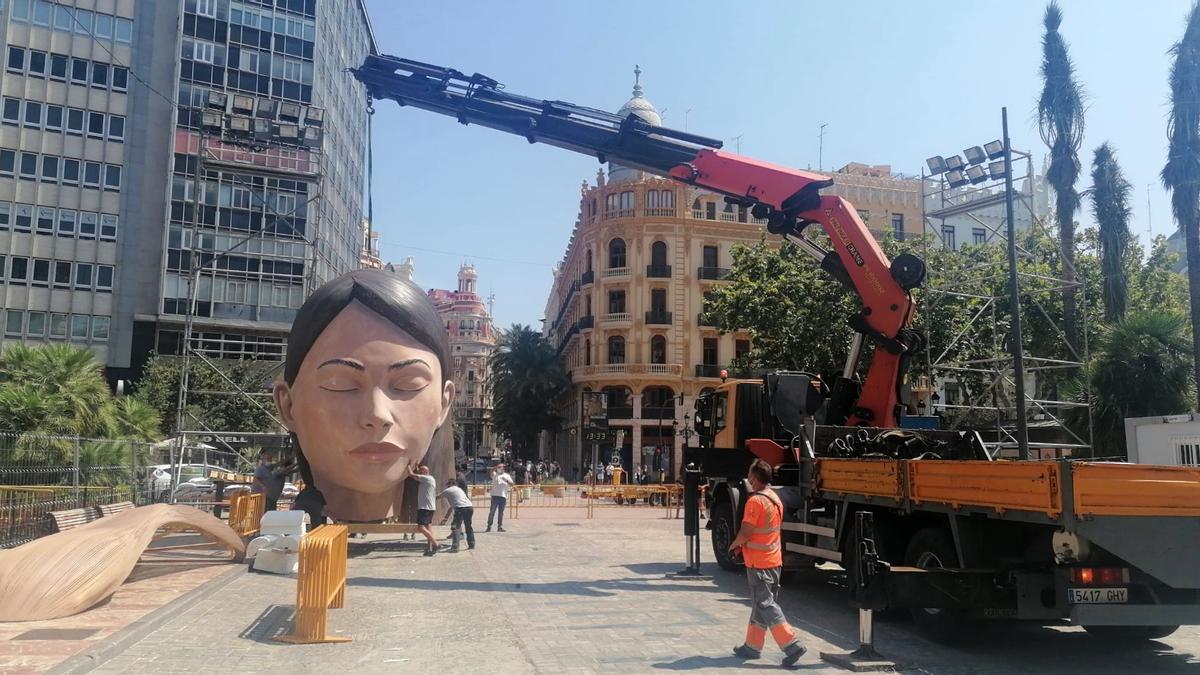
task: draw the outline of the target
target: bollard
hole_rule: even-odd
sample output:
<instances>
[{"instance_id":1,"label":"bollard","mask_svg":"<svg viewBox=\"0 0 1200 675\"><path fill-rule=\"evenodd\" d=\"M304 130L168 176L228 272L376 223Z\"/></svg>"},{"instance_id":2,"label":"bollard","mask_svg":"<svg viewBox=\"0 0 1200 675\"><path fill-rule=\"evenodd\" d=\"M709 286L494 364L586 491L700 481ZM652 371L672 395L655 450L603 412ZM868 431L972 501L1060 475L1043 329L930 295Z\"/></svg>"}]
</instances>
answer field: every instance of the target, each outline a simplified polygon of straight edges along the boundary
<instances>
[{"instance_id":1,"label":"bollard","mask_svg":"<svg viewBox=\"0 0 1200 675\"><path fill-rule=\"evenodd\" d=\"M852 592L852 601L859 606L859 649L849 653L820 653L820 659L853 672L884 671L894 671L899 669L898 665L884 657L875 650L873 643L873 607L886 607L886 596L880 597L881 588L876 578L885 571L887 563L879 561L874 542L872 512L859 510L856 515L854 536L856 556L854 560L846 561L846 568L849 572Z\"/></svg>"},{"instance_id":2,"label":"bollard","mask_svg":"<svg viewBox=\"0 0 1200 675\"><path fill-rule=\"evenodd\" d=\"M327 636L326 631L327 610L344 606L348 544L348 528L344 525L325 525L305 535L301 541L299 565L297 577L297 597L294 626L292 634L275 638L279 641L298 644L350 642L350 638Z\"/></svg>"},{"instance_id":3,"label":"bollard","mask_svg":"<svg viewBox=\"0 0 1200 675\"><path fill-rule=\"evenodd\" d=\"M701 471L690 464L684 470L684 487L683 492L684 514L684 530L686 545L685 557L687 566L682 570L676 573L676 576L701 577L700 564L699 509L700 485L703 477Z\"/></svg>"}]
</instances>

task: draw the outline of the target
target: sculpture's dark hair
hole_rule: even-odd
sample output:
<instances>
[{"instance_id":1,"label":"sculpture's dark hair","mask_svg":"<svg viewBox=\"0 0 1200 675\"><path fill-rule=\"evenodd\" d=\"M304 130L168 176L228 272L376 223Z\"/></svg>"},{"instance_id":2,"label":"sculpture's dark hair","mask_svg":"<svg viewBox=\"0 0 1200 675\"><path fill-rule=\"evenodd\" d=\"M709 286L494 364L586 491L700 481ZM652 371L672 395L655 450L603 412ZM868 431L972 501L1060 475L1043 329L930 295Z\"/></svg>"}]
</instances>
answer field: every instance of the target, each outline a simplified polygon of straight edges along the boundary
<instances>
[{"instance_id":1,"label":"sculpture's dark hair","mask_svg":"<svg viewBox=\"0 0 1200 675\"><path fill-rule=\"evenodd\" d=\"M289 386L293 384L304 360L315 342L328 326L347 306L356 301L384 319L407 333L435 354L441 367L443 383L452 376L448 335L444 324L427 294L417 286L394 273L382 270L356 270L343 275L318 288L301 306L293 322L292 331L288 337L283 379ZM453 434L449 429L452 425L449 415L442 428L436 432L423 462L431 466L431 473L441 481L453 480ZM293 433L292 438L299 470L306 485L317 487L299 442ZM406 517L411 506L415 509L415 490L406 490L403 510Z\"/></svg>"}]
</instances>

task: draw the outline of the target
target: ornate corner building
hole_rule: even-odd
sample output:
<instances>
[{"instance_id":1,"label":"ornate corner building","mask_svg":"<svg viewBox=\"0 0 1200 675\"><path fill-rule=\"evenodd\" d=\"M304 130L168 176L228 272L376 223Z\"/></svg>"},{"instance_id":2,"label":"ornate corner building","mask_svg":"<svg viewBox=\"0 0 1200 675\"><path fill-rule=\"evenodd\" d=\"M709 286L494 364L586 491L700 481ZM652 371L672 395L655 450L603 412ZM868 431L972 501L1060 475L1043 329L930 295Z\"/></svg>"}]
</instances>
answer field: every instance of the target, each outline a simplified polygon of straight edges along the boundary
<instances>
[{"instance_id":1,"label":"ornate corner building","mask_svg":"<svg viewBox=\"0 0 1200 675\"><path fill-rule=\"evenodd\" d=\"M461 426L461 441L456 450L460 458L492 455L495 444L490 428L491 402L488 390L489 360L496 344L495 330L488 309L477 292L478 274L473 266L465 264L458 271L458 290L430 289L428 294L445 323L449 336L453 367L452 378L456 386L455 417ZM406 267L410 279L412 266L410 258L400 267Z\"/></svg>"},{"instance_id":2,"label":"ornate corner building","mask_svg":"<svg viewBox=\"0 0 1200 675\"><path fill-rule=\"evenodd\" d=\"M669 479L678 475L684 443L692 433L690 412L698 395L719 385L721 370L751 347L749 334L737 331L723 335L703 320L705 297L728 277L734 245L757 243L766 224L744 209L725 203L722 196L611 163L607 175L600 170L594 184L583 182L579 213L565 254L557 268L545 311L545 331L571 377L572 387L560 403L561 430L543 437L542 457L558 460L569 477L577 467L581 476L595 459L606 463L617 454L626 470L664 471ZM852 164L833 174L835 185L828 191L852 199L872 230L901 237L922 232L920 180L894 176L889 167ZM582 401L589 392L606 393L608 433L600 443L583 442L588 423L581 423ZM661 115L643 95L638 69L632 98L617 111L620 116L637 115L652 124L662 125Z\"/></svg>"}]
</instances>

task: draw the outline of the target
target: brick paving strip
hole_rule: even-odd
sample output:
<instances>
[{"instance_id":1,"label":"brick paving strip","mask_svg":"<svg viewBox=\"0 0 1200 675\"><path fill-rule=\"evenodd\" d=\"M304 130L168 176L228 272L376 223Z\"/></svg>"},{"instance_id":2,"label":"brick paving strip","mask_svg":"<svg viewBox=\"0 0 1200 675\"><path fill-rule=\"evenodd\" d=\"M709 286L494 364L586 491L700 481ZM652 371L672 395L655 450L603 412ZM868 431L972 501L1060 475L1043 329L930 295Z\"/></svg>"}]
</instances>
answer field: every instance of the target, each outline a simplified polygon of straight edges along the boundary
<instances>
[{"instance_id":1,"label":"brick paving strip","mask_svg":"<svg viewBox=\"0 0 1200 675\"><path fill-rule=\"evenodd\" d=\"M600 508L595 520L586 520L581 510L526 509L506 523L508 532L481 534L477 551L421 557L422 544L377 534L352 542L345 608L329 611L329 632L354 639L348 644L286 645L271 639L290 630L295 592L294 577L236 573L225 586L165 618L152 632L114 654L92 673L342 673L639 673L668 671L723 672L740 669L779 669L780 653L769 645L764 659L743 664L728 653L743 635L748 614L744 576L715 569L706 537L703 552L709 579L691 580L670 576L684 565L681 521L664 519L660 509ZM1130 672L1194 672L1200 647L1200 630L1186 628L1155 650L1111 651L1076 628L994 627L966 647L945 647L923 640L905 618L886 618L876 624L877 647L887 656L927 673ZM847 608L841 572L832 567L809 571L783 592L782 605L811 652L801 661L805 672L842 672L818 661L817 651L848 651L856 646L856 615Z\"/></svg>"},{"instance_id":2,"label":"brick paving strip","mask_svg":"<svg viewBox=\"0 0 1200 675\"><path fill-rule=\"evenodd\" d=\"M127 580L108 601L85 613L61 619L0 624L0 674L57 672L68 673L90 668L106 655L139 638L172 612L219 588L221 584L232 580L242 566L230 564L214 551L193 549L146 554ZM163 544L189 542L193 537L183 536L161 540Z\"/></svg>"}]
</instances>

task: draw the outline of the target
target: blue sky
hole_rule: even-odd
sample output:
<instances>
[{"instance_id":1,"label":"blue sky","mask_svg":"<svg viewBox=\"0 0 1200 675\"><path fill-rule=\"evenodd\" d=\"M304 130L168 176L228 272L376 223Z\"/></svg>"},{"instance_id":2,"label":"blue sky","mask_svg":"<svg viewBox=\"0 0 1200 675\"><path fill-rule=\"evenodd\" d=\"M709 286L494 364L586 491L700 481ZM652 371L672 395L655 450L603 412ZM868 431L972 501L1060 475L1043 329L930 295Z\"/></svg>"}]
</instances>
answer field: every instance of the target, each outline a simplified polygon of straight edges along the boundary
<instances>
[{"instance_id":1,"label":"blue sky","mask_svg":"<svg viewBox=\"0 0 1200 675\"><path fill-rule=\"evenodd\" d=\"M916 174L927 156L952 153L1000 137L1000 107L1008 106L1014 147L1045 154L1036 127L1043 3L1023 0L802 2L716 1L505 2L462 0L447 3L367 0L381 52L492 76L515 93L615 110L631 95L633 66L640 63L645 96L665 113L665 125L723 139L731 151L739 134L742 154L797 167L818 166L818 126L825 122L824 168L837 168L850 161L892 165L895 170ZM384 101L377 103L374 121L374 214L384 259L397 262L410 255L416 259L416 281L424 287L452 288L463 260L477 265L482 294L495 293L495 319L501 327L518 321L539 327L554 263L560 260L577 214L580 182L594 179L598 165L595 160ZM1088 187L1093 148L1110 140L1134 189L1132 229L1141 237L1173 231L1168 198L1157 178L1166 156L1168 48L1182 35L1188 0L1155 0L1139 3L1104 0L1065 0L1063 28L1089 103L1079 189ZM1093 222L1086 208L1079 220Z\"/></svg>"}]
</instances>

